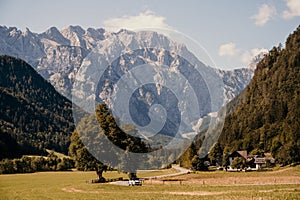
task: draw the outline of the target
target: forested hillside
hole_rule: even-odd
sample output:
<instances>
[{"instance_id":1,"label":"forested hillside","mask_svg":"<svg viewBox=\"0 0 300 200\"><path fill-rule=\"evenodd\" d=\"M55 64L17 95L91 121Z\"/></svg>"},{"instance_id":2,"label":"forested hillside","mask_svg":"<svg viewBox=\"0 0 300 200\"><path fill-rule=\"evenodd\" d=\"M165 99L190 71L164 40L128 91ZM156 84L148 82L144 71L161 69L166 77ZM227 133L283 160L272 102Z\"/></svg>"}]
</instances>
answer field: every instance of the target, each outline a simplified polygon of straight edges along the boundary
<instances>
[{"instance_id":1,"label":"forested hillside","mask_svg":"<svg viewBox=\"0 0 300 200\"><path fill-rule=\"evenodd\" d=\"M42 154L46 148L65 153L67 152L70 141L70 136L74 128L72 113L72 103L67 99L59 94L50 83L45 80L30 66L22 60L8 56L0 56L0 150L1 148L0 158L10 158L26 154Z\"/></svg>"},{"instance_id":2,"label":"forested hillside","mask_svg":"<svg viewBox=\"0 0 300 200\"><path fill-rule=\"evenodd\" d=\"M236 150L260 151L271 152L278 163L287 164L300 161L300 26L296 31L287 38L286 44L283 50L280 44L279 47L274 47L257 66L254 77L244 92L230 104L235 105L235 101L241 102L226 118L224 128L219 141L224 153L227 153Z\"/></svg>"}]
</instances>

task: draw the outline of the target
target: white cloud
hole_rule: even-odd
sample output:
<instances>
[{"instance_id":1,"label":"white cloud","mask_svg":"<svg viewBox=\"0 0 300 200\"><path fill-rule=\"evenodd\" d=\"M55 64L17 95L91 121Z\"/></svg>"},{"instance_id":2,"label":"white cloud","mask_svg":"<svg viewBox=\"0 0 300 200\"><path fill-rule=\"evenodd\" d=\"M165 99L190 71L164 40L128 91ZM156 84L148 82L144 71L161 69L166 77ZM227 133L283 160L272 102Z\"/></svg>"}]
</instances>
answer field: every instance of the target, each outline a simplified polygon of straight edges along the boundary
<instances>
[{"instance_id":1,"label":"white cloud","mask_svg":"<svg viewBox=\"0 0 300 200\"><path fill-rule=\"evenodd\" d=\"M244 64L249 64L253 58L261 53L268 53L268 50L264 48L254 48L249 51L244 51L241 55L241 62L246 63Z\"/></svg>"},{"instance_id":2,"label":"white cloud","mask_svg":"<svg viewBox=\"0 0 300 200\"><path fill-rule=\"evenodd\" d=\"M135 16L123 16L119 18L116 18L108 19L103 22L105 27L105 28L110 29L114 31L116 31L123 28L130 30L143 29L147 28L158 29L171 29L173 28L166 23L166 18L162 16L157 15L153 12L149 10L147 10Z\"/></svg>"},{"instance_id":3,"label":"white cloud","mask_svg":"<svg viewBox=\"0 0 300 200\"><path fill-rule=\"evenodd\" d=\"M267 49L263 48L254 48L250 50L245 50L238 47L237 46L235 43L231 42L230 43L224 44L219 47L219 53L218 51L219 56L227 56L228 58L232 60L236 60L245 64L249 64L253 58L261 53L267 53L268 51Z\"/></svg>"},{"instance_id":4,"label":"white cloud","mask_svg":"<svg viewBox=\"0 0 300 200\"><path fill-rule=\"evenodd\" d=\"M283 11L283 18L288 19L290 19L296 16L300 16L300 1L298 0L286 0L286 4L288 8L288 10Z\"/></svg>"},{"instance_id":5,"label":"white cloud","mask_svg":"<svg viewBox=\"0 0 300 200\"><path fill-rule=\"evenodd\" d=\"M219 47L219 52L217 53L221 56L233 56L238 54L239 53L239 49L236 48L236 44L231 42L230 43L224 44Z\"/></svg>"},{"instance_id":6,"label":"white cloud","mask_svg":"<svg viewBox=\"0 0 300 200\"><path fill-rule=\"evenodd\" d=\"M250 61L252 57L250 52L249 51L245 51L241 56L241 62L244 63L248 64Z\"/></svg>"},{"instance_id":7,"label":"white cloud","mask_svg":"<svg viewBox=\"0 0 300 200\"><path fill-rule=\"evenodd\" d=\"M255 25L259 26L263 26L264 25L270 20L277 14L276 8L274 6L265 4L262 4L259 8L259 10L257 14L251 17L251 18L255 20Z\"/></svg>"},{"instance_id":8,"label":"white cloud","mask_svg":"<svg viewBox=\"0 0 300 200\"><path fill-rule=\"evenodd\" d=\"M251 50L251 52L253 56L252 57L256 56L261 53L268 53L269 52L268 49L262 48L255 48Z\"/></svg>"}]
</instances>

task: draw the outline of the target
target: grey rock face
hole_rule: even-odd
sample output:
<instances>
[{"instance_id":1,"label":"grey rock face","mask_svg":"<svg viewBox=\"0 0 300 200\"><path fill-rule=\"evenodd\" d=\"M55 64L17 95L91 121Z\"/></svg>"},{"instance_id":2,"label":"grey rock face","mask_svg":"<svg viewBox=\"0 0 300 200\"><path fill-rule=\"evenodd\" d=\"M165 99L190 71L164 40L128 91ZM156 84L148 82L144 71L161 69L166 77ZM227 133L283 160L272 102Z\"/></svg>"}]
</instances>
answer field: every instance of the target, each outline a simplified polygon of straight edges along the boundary
<instances>
[{"instance_id":1,"label":"grey rock face","mask_svg":"<svg viewBox=\"0 0 300 200\"><path fill-rule=\"evenodd\" d=\"M174 43L164 36L153 32L146 32L136 33L125 30L121 30L116 33L112 33L108 32L103 29L97 29L89 28L85 30L78 26L70 26L60 31L56 28L52 27L41 34L33 33L28 29L23 32L14 27L10 27L0 26L0 54L5 54L14 56L23 59L31 65L61 93L71 99L71 90L74 77L81 65L84 58L91 52L93 48L100 48L103 54L108 60L110 56L129 49L134 50L140 46L150 46L158 48L168 46L171 50L185 56L193 56L184 45ZM224 81L226 91L227 99L231 99L242 90L243 90L252 78L255 64L262 58L258 58L255 62L251 64L250 68L238 69L230 71L220 70L215 69L218 75L222 77ZM164 54L156 55L154 51L151 56L156 58L159 62L166 64L170 64L167 56Z\"/></svg>"}]
</instances>

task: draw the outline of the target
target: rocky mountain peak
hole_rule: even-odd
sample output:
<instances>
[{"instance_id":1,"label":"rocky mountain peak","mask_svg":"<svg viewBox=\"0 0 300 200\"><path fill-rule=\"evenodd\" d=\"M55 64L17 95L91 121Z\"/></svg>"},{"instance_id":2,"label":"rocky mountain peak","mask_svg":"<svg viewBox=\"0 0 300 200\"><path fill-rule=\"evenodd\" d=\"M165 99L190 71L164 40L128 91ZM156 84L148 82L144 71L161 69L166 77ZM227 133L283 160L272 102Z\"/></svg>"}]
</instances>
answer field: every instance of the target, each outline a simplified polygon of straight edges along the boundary
<instances>
[{"instance_id":1,"label":"rocky mountain peak","mask_svg":"<svg viewBox=\"0 0 300 200\"><path fill-rule=\"evenodd\" d=\"M75 26L72 25L68 26L62 30L63 35L72 34L74 34L82 36L85 34L85 30L81 27L77 25Z\"/></svg>"},{"instance_id":2,"label":"rocky mountain peak","mask_svg":"<svg viewBox=\"0 0 300 200\"><path fill-rule=\"evenodd\" d=\"M56 42L59 45L69 45L70 41L63 36L59 30L55 27L52 27L50 28L44 32L45 33L40 34L40 37Z\"/></svg>"},{"instance_id":3,"label":"rocky mountain peak","mask_svg":"<svg viewBox=\"0 0 300 200\"><path fill-rule=\"evenodd\" d=\"M92 28L88 28L86 32L86 36L87 36L97 41L98 40L103 40L105 39L104 32L105 34L105 29L101 28L97 29Z\"/></svg>"},{"instance_id":4,"label":"rocky mountain peak","mask_svg":"<svg viewBox=\"0 0 300 200\"><path fill-rule=\"evenodd\" d=\"M101 28L89 28L86 30L79 26L69 26L60 31L56 27L52 27L40 34L33 33L28 29L23 32L14 27L8 28L4 26L0 26L1 41L0 54L5 54L15 56L25 60L35 68L43 77L51 82L59 92L70 98L73 78L81 66L82 62L91 51L96 51L108 59L113 55L120 55L125 52L138 49L142 47L152 48L153 50L147 52L151 59L155 57L160 62L168 63L170 54L175 53L179 53L190 60L194 63L198 62L197 58L188 50L184 44L179 44L174 42L165 36L152 31L146 31L134 32L123 29L116 33L108 32ZM231 73L222 73L218 73L224 80L225 85L230 82L227 86L228 91L232 91L229 100L248 84L253 73L253 69L243 69L242 71L236 70ZM139 56L147 55L144 53ZM159 49L157 52L153 49Z\"/></svg>"}]
</instances>

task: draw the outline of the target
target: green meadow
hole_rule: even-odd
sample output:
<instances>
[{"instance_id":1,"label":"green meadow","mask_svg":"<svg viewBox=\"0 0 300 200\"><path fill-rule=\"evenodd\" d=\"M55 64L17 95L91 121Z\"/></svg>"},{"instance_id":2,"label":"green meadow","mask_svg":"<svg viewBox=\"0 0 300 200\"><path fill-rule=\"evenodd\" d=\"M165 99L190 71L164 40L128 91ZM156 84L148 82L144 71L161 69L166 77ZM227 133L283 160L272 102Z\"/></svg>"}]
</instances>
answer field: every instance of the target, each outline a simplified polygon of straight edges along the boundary
<instances>
[{"instance_id":1,"label":"green meadow","mask_svg":"<svg viewBox=\"0 0 300 200\"><path fill-rule=\"evenodd\" d=\"M27 174L0 175L0 199L44 199L52 199L123 199L187 199L281 199L300 199L300 187L299 178L300 170L299 166L268 172L241 172L237 173L223 172L200 172L193 174L184 175L167 179L178 179L182 180L182 184L177 181L167 181L163 184L162 180L147 181L141 186L132 187L126 186L120 186L107 183L103 184L91 184L86 182L96 177L94 172L81 172L77 171L65 172L43 172ZM138 177L146 177L172 173L177 172L173 169L150 171L139 171ZM127 175L115 171L103 173L106 178L115 178L120 177L127 178ZM253 180L248 184L243 182L243 180ZM227 183L231 179L236 179L234 183ZM260 181L274 180L270 182L260 182ZM277 182L273 178L277 176ZM215 184L213 180L216 180Z\"/></svg>"}]
</instances>

